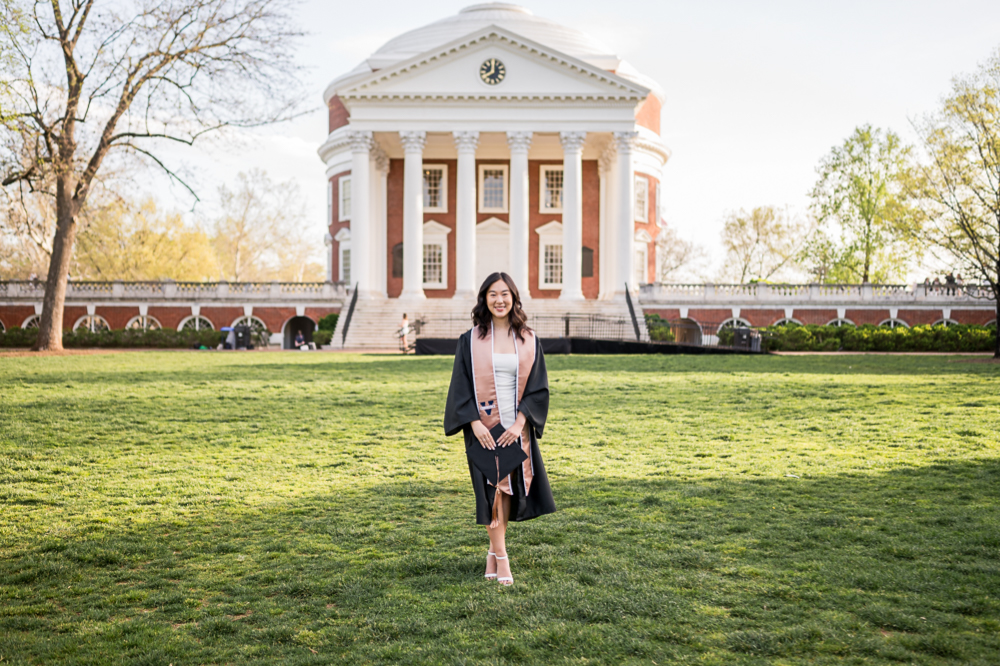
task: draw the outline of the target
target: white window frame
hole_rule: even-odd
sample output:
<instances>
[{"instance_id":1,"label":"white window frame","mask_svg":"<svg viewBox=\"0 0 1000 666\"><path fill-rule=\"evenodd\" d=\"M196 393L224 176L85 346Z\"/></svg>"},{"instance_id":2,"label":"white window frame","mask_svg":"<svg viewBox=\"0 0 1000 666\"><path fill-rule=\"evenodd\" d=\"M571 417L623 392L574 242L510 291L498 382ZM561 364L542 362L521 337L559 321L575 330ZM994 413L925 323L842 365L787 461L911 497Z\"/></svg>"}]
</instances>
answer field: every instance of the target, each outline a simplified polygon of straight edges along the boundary
<instances>
[{"instance_id":1,"label":"white window frame","mask_svg":"<svg viewBox=\"0 0 1000 666\"><path fill-rule=\"evenodd\" d=\"M448 289L448 236L451 232L450 228L434 220L429 220L423 224L423 246L434 245L440 246L442 262L441 282L423 282L422 284L424 289ZM423 278L423 247L421 250L421 273Z\"/></svg>"},{"instance_id":2,"label":"white window frame","mask_svg":"<svg viewBox=\"0 0 1000 666\"><path fill-rule=\"evenodd\" d=\"M83 327L92 332L96 332L95 330L94 323L100 321L110 332L111 328L107 321L103 316L95 314L88 314L82 316L77 320L72 328L73 332Z\"/></svg>"},{"instance_id":3,"label":"white window frame","mask_svg":"<svg viewBox=\"0 0 1000 666\"><path fill-rule=\"evenodd\" d=\"M193 314L182 319L177 326L177 330L180 331L184 330L185 325L190 321L194 320L196 322L194 330L198 331L209 330L215 330L213 322L203 315L198 314L196 315ZM202 328L200 322L204 321L209 326L206 328Z\"/></svg>"},{"instance_id":4,"label":"white window frame","mask_svg":"<svg viewBox=\"0 0 1000 666\"><path fill-rule=\"evenodd\" d=\"M648 223L648 214L649 182L648 178L644 175L636 173L634 183L634 214L636 222ZM639 206L640 200L640 191L642 192L641 199L643 205Z\"/></svg>"},{"instance_id":5,"label":"white window frame","mask_svg":"<svg viewBox=\"0 0 1000 666\"><path fill-rule=\"evenodd\" d=\"M441 187L441 201L442 205L438 207L430 207L425 205L423 209L425 213L448 213L448 164L432 164L426 163L422 165L422 196L427 182L423 178L423 171L428 170L439 170L442 172Z\"/></svg>"},{"instance_id":6,"label":"white window frame","mask_svg":"<svg viewBox=\"0 0 1000 666\"><path fill-rule=\"evenodd\" d=\"M655 200L656 222L658 226L662 228L666 226L664 216L664 212L662 190L662 184L658 180L655 185Z\"/></svg>"},{"instance_id":7,"label":"white window frame","mask_svg":"<svg viewBox=\"0 0 1000 666\"><path fill-rule=\"evenodd\" d=\"M33 314L28 317L22 322L21 327L22 329L39 328L40 324L40 314Z\"/></svg>"},{"instance_id":8,"label":"white window frame","mask_svg":"<svg viewBox=\"0 0 1000 666\"><path fill-rule=\"evenodd\" d=\"M480 213L507 213L509 209L509 165L503 164L480 164L478 167L478 208ZM484 174L486 170L498 170L503 172L504 189L503 202L503 206L490 208L485 207L484 202L484 196L485 192L484 183Z\"/></svg>"},{"instance_id":9,"label":"white window frame","mask_svg":"<svg viewBox=\"0 0 1000 666\"><path fill-rule=\"evenodd\" d=\"M342 222L351 220L351 209L345 215L345 199L344 195L346 182L349 194L348 201L350 204L353 200L353 190L350 185L352 178L348 174L347 176L341 176L338 182L338 221Z\"/></svg>"},{"instance_id":10,"label":"white window frame","mask_svg":"<svg viewBox=\"0 0 1000 666\"><path fill-rule=\"evenodd\" d=\"M154 317L147 315L138 315L131 318L127 323L125 329L132 329L134 324L140 324L136 328L143 331L150 330L155 330L163 328L159 320ZM150 327L150 323L155 324L155 327Z\"/></svg>"},{"instance_id":11,"label":"white window frame","mask_svg":"<svg viewBox=\"0 0 1000 666\"><path fill-rule=\"evenodd\" d=\"M550 172L558 172L563 173L563 181L562 190L560 196L560 202L565 202L565 180L564 167L561 165L540 165L539 170L539 213L547 214L563 212L563 206L555 207L546 207L546 197L547 175Z\"/></svg>"},{"instance_id":12,"label":"white window frame","mask_svg":"<svg viewBox=\"0 0 1000 666\"><path fill-rule=\"evenodd\" d=\"M649 256L649 245L653 240L650 234L644 229L638 229L634 235L634 255L641 252L643 261L642 262L644 280L637 281L636 287L641 284L649 284L649 277L648 264ZM640 262L634 257L633 274L633 279L638 277L637 273L639 269Z\"/></svg>"},{"instance_id":13,"label":"white window frame","mask_svg":"<svg viewBox=\"0 0 1000 666\"><path fill-rule=\"evenodd\" d=\"M557 246L563 249L563 277L565 281L565 255L563 239L563 225L557 221L551 221L535 230L539 237L538 254L537 258L538 264L538 289L543 290L557 290L563 288L563 282L555 283L549 283L545 281L545 247L550 246Z\"/></svg>"},{"instance_id":14,"label":"white window frame","mask_svg":"<svg viewBox=\"0 0 1000 666\"><path fill-rule=\"evenodd\" d=\"M337 280L340 282L349 282L351 276L349 274L345 280L344 271L344 251L350 252L351 246L351 234L350 229L345 227L340 230L333 238L338 244L338 269Z\"/></svg>"},{"instance_id":15,"label":"white window frame","mask_svg":"<svg viewBox=\"0 0 1000 666\"><path fill-rule=\"evenodd\" d=\"M327 226L333 223L332 213L333 195L334 185L332 180L328 180L327 185Z\"/></svg>"}]
</instances>

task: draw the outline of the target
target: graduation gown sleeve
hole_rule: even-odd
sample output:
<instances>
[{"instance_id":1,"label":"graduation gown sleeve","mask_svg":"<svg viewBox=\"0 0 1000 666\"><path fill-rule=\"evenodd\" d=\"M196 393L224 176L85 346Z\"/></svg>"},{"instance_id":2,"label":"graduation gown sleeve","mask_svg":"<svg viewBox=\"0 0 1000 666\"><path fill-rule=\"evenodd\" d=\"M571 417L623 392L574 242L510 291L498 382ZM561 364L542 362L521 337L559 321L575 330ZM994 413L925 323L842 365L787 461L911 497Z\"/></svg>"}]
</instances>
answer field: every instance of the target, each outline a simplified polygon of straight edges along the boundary
<instances>
[{"instance_id":1,"label":"graduation gown sleeve","mask_svg":"<svg viewBox=\"0 0 1000 666\"><path fill-rule=\"evenodd\" d=\"M459 339L457 347L452 376L447 398L444 421L445 435L450 437L460 432L473 421L480 419L476 402L472 374L469 337L470 333L466 332Z\"/></svg>"},{"instance_id":2,"label":"graduation gown sleeve","mask_svg":"<svg viewBox=\"0 0 1000 666\"><path fill-rule=\"evenodd\" d=\"M535 362L529 374L524 393L518 406L518 411L524 414L536 437L541 438L547 417L549 398L549 392L546 367L540 341L536 336L535 341L536 347Z\"/></svg>"}]
</instances>

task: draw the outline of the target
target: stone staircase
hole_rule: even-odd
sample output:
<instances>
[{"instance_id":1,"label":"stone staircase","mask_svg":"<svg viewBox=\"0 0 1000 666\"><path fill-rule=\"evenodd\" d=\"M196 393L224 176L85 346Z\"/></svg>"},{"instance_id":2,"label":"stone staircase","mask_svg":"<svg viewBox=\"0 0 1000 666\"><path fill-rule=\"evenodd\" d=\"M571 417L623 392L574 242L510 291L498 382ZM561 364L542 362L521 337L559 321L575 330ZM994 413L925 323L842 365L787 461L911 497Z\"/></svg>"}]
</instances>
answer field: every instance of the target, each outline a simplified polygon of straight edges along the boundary
<instances>
[{"instance_id":1,"label":"stone staircase","mask_svg":"<svg viewBox=\"0 0 1000 666\"><path fill-rule=\"evenodd\" d=\"M398 331L403 313L407 314L413 330L419 325L418 337L455 338L471 327L471 312L475 300L434 299L412 300L377 298L357 300L346 339L341 345L342 328L346 321L346 308L339 319L331 345L334 349L383 350L399 350ZM529 316L529 325L542 337L595 337L634 340L635 336L627 305L624 301L604 301L588 300L570 303L552 299L533 299L523 305ZM636 306L641 340L649 340L641 309ZM587 315L598 316L600 320L590 320ZM411 343L415 335L411 331Z\"/></svg>"}]
</instances>

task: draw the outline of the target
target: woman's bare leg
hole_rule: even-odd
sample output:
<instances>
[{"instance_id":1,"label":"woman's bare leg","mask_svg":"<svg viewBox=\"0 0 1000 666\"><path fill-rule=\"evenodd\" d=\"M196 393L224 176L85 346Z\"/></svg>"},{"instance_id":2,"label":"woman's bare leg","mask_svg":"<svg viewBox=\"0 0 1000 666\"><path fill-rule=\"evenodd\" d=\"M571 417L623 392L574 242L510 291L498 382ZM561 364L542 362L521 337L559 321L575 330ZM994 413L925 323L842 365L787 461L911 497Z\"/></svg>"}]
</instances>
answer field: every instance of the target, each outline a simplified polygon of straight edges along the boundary
<instances>
[{"instance_id":1,"label":"woman's bare leg","mask_svg":"<svg viewBox=\"0 0 1000 666\"><path fill-rule=\"evenodd\" d=\"M506 557L507 554L505 542L505 536L507 524L507 517L509 513L511 497L505 493L501 493L500 520L500 524L495 528L487 527L490 539L490 550L495 553L498 558ZM497 559L495 570L499 577L511 577L509 560L505 559ZM487 573L494 573L488 569Z\"/></svg>"}]
</instances>

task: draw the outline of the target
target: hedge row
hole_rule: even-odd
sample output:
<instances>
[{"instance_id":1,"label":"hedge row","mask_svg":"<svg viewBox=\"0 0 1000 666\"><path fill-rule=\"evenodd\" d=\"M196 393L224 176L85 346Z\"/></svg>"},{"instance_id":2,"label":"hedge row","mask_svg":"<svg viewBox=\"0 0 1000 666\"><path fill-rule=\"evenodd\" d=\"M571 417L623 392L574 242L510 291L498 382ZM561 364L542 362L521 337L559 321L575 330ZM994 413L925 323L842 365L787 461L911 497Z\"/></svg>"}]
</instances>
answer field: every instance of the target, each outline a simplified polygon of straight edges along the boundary
<instances>
[{"instance_id":1,"label":"hedge row","mask_svg":"<svg viewBox=\"0 0 1000 666\"><path fill-rule=\"evenodd\" d=\"M203 331L162 329L145 331L133 329L93 332L84 329L63 333L63 348L112 348L116 347L131 348L215 348L225 339L222 332L207 330ZM0 335L0 347L32 347L37 337L37 329L27 329L13 328Z\"/></svg>"},{"instance_id":2,"label":"hedge row","mask_svg":"<svg viewBox=\"0 0 1000 666\"><path fill-rule=\"evenodd\" d=\"M924 325L907 328L902 327L890 328L866 325L858 327L850 326L824 326L787 324L783 326L773 326L761 330L766 340L767 349L773 351L876 351L985 352L994 351L996 328L970 325Z\"/></svg>"}]
</instances>

